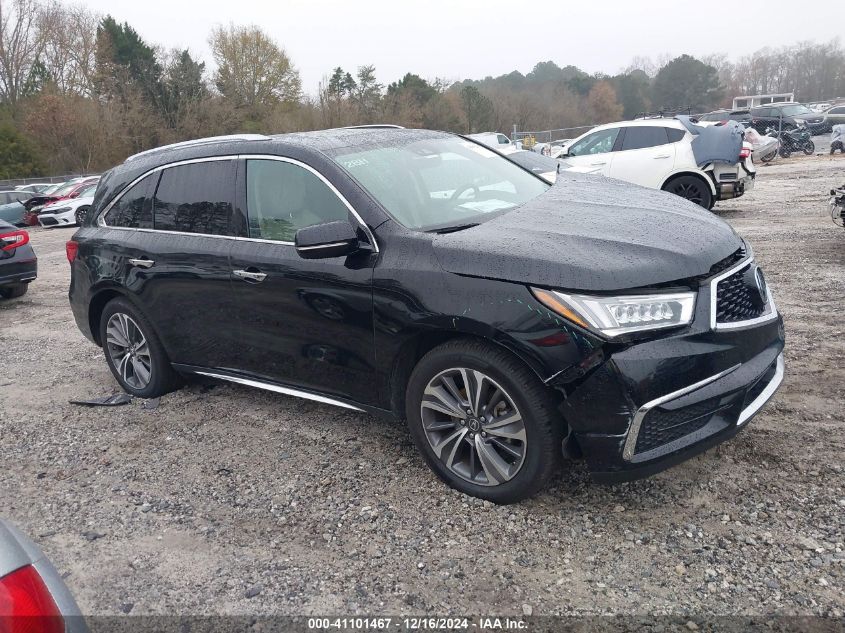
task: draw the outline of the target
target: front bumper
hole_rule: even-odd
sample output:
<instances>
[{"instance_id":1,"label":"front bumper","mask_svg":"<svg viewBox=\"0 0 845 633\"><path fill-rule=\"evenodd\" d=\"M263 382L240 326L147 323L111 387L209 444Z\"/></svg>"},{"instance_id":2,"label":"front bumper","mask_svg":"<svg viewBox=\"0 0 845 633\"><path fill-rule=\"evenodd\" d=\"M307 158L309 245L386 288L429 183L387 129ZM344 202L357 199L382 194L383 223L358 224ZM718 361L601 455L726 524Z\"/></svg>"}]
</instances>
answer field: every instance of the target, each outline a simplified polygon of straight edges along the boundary
<instances>
[{"instance_id":1,"label":"front bumper","mask_svg":"<svg viewBox=\"0 0 845 633\"><path fill-rule=\"evenodd\" d=\"M44 227L67 226L76 226L76 221L74 211L71 210L60 214L44 213L43 212L38 215L38 221L40 225Z\"/></svg>"},{"instance_id":2,"label":"front bumper","mask_svg":"<svg viewBox=\"0 0 845 633\"><path fill-rule=\"evenodd\" d=\"M778 389L784 377L783 349L785 342L783 321L772 301L766 315L750 321L727 324L714 324L715 314L711 312L710 285L703 285L700 291L693 325L673 335L637 342L614 352L576 387L568 386L568 393L561 410L594 478L603 482L625 481L651 475L689 458L735 435L759 411Z\"/></svg>"}]
</instances>

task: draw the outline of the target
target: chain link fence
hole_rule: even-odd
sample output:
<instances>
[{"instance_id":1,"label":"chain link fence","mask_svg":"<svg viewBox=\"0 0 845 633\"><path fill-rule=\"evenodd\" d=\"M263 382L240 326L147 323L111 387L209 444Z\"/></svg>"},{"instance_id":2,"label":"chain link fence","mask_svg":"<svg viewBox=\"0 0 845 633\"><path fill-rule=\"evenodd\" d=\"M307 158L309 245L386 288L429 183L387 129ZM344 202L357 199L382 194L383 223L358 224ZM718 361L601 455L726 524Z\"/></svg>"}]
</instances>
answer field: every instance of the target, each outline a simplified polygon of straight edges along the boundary
<instances>
[{"instance_id":1,"label":"chain link fence","mask_svg":"<svg viewBox=\"0 0 845 633\"><path fill-rule=\"evenodd\" d=\"M72 174L66 175L23 178L0 180L0 191L13 189L16 187L31 184L53 184L66 182L72 179L97 175L96 173L82 173L78 174Z\"/></svg>"}]
</instances>

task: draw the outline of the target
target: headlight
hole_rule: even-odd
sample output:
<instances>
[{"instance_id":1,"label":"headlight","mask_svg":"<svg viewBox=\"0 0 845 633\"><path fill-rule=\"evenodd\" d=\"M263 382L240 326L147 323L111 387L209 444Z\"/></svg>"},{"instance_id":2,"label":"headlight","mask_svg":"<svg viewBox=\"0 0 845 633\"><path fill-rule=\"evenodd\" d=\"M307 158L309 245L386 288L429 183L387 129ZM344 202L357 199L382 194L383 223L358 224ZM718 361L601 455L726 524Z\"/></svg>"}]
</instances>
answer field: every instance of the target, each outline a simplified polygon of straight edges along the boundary
<instances>
[{"instance_id":1,"label":"headlight","mask_svg":"<svg viewBox=\"0 0 845 633\"><path fill-rule=\"evenodd\" d=\"M574 323L612 338L632 332L661 329L689 324L692 320L695 306L696 293L690 292L667 294L604 296L575 295L535 288L531 288L533 295L548 309Z\"/></svg>"}]
</instances>

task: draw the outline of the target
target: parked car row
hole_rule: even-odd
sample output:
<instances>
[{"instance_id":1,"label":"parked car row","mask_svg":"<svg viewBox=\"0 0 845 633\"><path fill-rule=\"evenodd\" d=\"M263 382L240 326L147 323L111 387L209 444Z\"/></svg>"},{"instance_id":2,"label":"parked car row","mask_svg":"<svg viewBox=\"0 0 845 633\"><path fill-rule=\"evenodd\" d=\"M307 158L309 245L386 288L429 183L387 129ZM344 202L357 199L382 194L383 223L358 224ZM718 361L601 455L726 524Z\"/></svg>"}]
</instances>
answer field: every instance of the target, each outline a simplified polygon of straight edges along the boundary
<instances>
[{"instance_id":1,"label":"parked car row","mask_svg":"<svg viewBox=\"0 0 845 633\"><path fill-rule=\"evenodd\" d=\"M774 103L746 109L731 110L723 109L699 115L698 120L702 122L721 122L730 120L740 122L746 127L752 127L763 135L769 127L776 130L785 129L806 128L813 136L829 133L833 125L845 122L845 104L830 106L824 111L813 109L799 103L788 102L786 103Z\"/></svg>"},{"instance_id":2,"label":"parked car row","mask_svg":"<svg viewBox=\"0 0 845 633\"><path fill-rule=\"evenodd\" d=\"M83 214L91 203L99 176L77 177L66 182L50 185L38 184L30 186L22 186L6 191L0 191L0 219L16 226L32 226L40 224L43 226L78 225L78 217Z\"/></svg>"}]
</instances>

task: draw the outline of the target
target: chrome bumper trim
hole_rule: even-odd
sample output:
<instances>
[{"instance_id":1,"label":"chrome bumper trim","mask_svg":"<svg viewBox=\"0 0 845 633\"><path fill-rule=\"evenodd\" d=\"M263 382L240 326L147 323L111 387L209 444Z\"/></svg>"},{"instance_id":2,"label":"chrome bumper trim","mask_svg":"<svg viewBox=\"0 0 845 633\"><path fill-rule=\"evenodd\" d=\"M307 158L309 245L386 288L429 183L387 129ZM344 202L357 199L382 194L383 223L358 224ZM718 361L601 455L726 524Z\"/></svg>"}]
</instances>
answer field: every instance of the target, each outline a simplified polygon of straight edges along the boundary
<instances>
[{"instance_id":1,"label":"chrome bumper trim","mask_svg":"<svg viewBox=\"0 0 845 633\"><path fill-rule=\"evenodd\" d=\"M643 420L647 413L652 409L667 402L688 394L713 382L725 376L739 368L742 364L737 364L730 368L693 384L648 402L640 407L637 411L634 417L630 427L623 451L623 460L630 461L633 457L636 443Z\"/></svg>"},{"instance_id":2,"label":"chrome bumper trim","mask_svg":"<svg viewBox=\"0 0 845 633\"><path fill-rule=\"evenodd\" d=\"M782 382L785 374L785 365L783 351L777 358L776 370L775 375L766 387L740 414L737 424L738 427L746 422L763 407L766 403L774 394Z\"/></svg>"}]
</instances>

